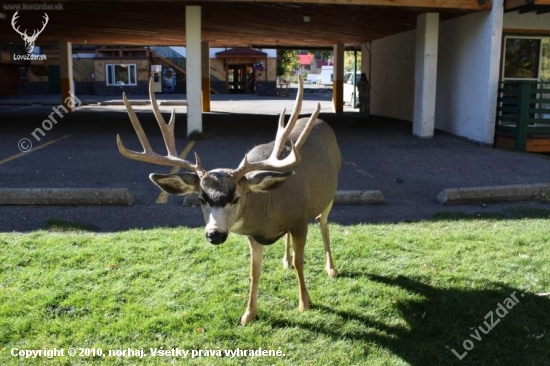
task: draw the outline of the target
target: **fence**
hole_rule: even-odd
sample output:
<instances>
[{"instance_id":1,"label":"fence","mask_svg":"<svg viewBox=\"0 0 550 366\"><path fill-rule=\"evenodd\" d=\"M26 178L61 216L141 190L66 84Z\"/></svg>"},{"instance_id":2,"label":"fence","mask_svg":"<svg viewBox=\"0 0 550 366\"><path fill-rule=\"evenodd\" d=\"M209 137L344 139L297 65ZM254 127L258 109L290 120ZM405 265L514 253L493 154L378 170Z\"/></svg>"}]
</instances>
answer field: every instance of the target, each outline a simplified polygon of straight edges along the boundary
<instances>
[{"instance_id":1,"label":"fence","mask_svg":"<svg viewBox=\"0 0 550 366\"><path fill-rule=\"evenodd\" d=\"M513 137L513 149L520 151L538 151L531 149L528 145L528 140L544 139L548 140L548 146L550 149L550 83L546 83L523 81L507 81L501 83L499 90L496 125L496 131L497 135Z\"/></svg>"}]
</instances>

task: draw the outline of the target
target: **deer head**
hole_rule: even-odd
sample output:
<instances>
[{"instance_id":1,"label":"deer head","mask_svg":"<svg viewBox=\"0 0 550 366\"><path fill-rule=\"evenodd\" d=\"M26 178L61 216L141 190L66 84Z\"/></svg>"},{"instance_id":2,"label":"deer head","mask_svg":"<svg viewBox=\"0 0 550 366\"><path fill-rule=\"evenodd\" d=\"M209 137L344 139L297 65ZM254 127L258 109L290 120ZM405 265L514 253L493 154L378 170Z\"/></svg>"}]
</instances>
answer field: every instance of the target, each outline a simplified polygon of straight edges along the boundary
<instances>
[{"instance_id":1,"label":"deer head","mask_svg":"<svg viewBox=\"0 0 550 366\"><path fill-rule=\"evenodd\" d=\"M27 29L23 32L19 31L19 25L16 29L16 21L18 17L18 11L16 11L12 18L11 24L13 28L16 32L20 34L25 43L25 48L28 54L32 53L34 48L35 44L37 38L45 28L48 23L49 18L45 12L43 18L46 20L42 24L42 29L38 30L35 29L32 35L30 37L27 33Z\"/></svg>"},{"instance_id":2,"label":"deer head","mask_svg":"<svg viewBox=\"0 0 550 366\"><path fill-rule=\"evenodd\" d=\"M205 233L207 240L213 244L222 244L227 238L229 231L237 232L242 223L240 219L249 199L252 194L269 192L278 188L293 174L292 168L300 162L300 150L311 130L320 110L320 104L310 117L304 129L294 144L288 141L300 113L303 95L302 81L299 82L299 90L294 110L285 128L285 111L280 115L277 134L270 155L266 160L250 161L246 155L236 169L223 168L206 171L202 166L198 154L195 153L195 164L179 157L176 149L174 135L175 111L173 111L168 125L164 120L157 104L150 79L149 88L151 104L165 143L168 154L163 157L153 151L140 123L124 93L123 99L131 121L144 150L144 152L128 151L117 134L117 143L120 153L128 158L160 165L182 167L190 172L174 174L150 174L149 178L164 191L171 194L182 195L194 193L198 194L206 224Z\"/></svg>"}]
</instances>

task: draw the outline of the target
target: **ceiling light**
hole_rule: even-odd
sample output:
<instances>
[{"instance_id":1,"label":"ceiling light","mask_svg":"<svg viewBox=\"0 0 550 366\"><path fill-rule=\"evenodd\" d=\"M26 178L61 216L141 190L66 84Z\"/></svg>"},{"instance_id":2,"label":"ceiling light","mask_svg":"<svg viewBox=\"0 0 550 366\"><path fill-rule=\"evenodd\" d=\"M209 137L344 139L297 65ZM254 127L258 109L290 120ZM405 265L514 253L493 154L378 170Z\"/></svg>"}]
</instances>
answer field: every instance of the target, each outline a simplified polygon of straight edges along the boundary
<instances>
[{"instance_id":1,"label":"ceiling light","mask_svg":"<svg viewBox=\"0 0 550 366\"><path fill-rule=\"evenodd\" d=\"M303 17L303 21L306 23L310 23L311 21L311 16L306 15Z\"/></svg>"}]
</instances>

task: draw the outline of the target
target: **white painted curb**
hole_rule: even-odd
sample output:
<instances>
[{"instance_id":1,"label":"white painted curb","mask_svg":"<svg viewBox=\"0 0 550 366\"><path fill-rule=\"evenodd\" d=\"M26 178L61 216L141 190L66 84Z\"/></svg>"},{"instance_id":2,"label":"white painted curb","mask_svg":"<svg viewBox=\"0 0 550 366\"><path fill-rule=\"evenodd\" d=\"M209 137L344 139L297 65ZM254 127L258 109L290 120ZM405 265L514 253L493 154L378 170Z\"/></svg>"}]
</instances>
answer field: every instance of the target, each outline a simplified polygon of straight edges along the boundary
<instances>
[{"instance_id":1,"label":"white painted curb","mask_svg":"<svg viewBox=\"0 0 550 366\"><path fill-rule=\"evenodd\" d=\"M0 190L0 205L132 205L135 200L129 189L125 188L109 188L105 189L91 188L4 188Z\"/></svg>"},{"instance_id":2,"label":"white painted curb","mask_svg":"<svg viewBox=\"0 0 550 366\"><path fill-rule=\"evenodd\" d=\"M444 205L460 204L483 203L509 202L514 201L534 201L550 202L550 184L523 184L521 185L512 185L462 188L450 188L442 190L437 197L438 201Z\"/></svg>"}]
</instances>

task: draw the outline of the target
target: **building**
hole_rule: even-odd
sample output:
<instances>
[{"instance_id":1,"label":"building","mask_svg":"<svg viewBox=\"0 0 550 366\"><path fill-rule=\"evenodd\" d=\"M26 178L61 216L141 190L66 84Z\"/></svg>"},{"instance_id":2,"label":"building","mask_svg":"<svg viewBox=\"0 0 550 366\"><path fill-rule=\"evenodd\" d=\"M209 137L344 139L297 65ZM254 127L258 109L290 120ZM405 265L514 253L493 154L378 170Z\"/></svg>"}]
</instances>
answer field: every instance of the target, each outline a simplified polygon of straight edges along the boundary
<instances>
[{"instance_id":1,"label":"building","mask_svg":"<svg viewBox=\"0 0 550 366\"><path fill-rule=\"evenodd\" d=\"M72 46L97 45L135 47L152 45L169 46L185 44L187 51L185 74L189 132L202 129L201 111L208 111L211 91L244 92L250 89L244 75L253 75L260 84L254 86L269 92L272 74L269 58L260 54L244 59L223 54L214 58L208 55L211 48L222 47L261 50L277 48L320 49L332 48L334 53L333 112L343 112L343 54L345 49L362 49L363 70L371 80L371 113L411 121L413 134L423 138L432 137L436 128L485 144L493 144L496 138L511 133L514 147L521 149L519 142L545 131L548 112L545 90L548 60L548 38L550 34L550 3L546 0L410 0L350 0L343 3L326 0L305 0L289 5L287 1L258 0L253 2L221 1L195 1L192 5L176 0L166 0L158 7L158 2L144 1L131 8L126 1L115 0L109 3L109 13L89 0L59 4L49 0L39 7L49 12L21 10L19 21L35 25L40 37L29 40L12 25L15 11L4 7L0 17L0 46L3 50L0 62L1 89L6 90L25 77L44 78L41 70L22 71L19 64L31 40L41 46L58 46L60 51L60 69L61 99L71 91L75 67ZM146 68L137 64L136 87L141 82L140 69L145 79ZM536 95L532 100L520 102L519 96ZM90 83L97 83L102 74L98 72ZM20 55L13 59L13 49L18 47ZM109 70L105 65L105 80L109 80ZM29 61L32 69L36 61Z\"/></svg>"},{"instance_id":2,"label":"building","mask_svg":"<svg viewBox=\"0 0 550 366\"><path fill-rule=\"evenodd\" d=\"M469 14L443 21L439 19L437 14L429 14L418 22L425 35L417 30L411 30L373 41L361 50L371 57L363 57L363 69L369 73L371 80L371 113L414 122L414 134L424 137L431 137L435 128L485 144L493 144L496 135L499 88L505 81L550 82L550 5L540 6L528 5L532 2L493 2L491 11ZM430 79L422 88L414 79L420 76ZM427 106L421 96L429 96L432 105ZM508 7L508 3L520 4L522 6ZM550 108L548 102L540 107ZM422 112L430 108L428 113Z\"/></svg>"}]
</instances>

